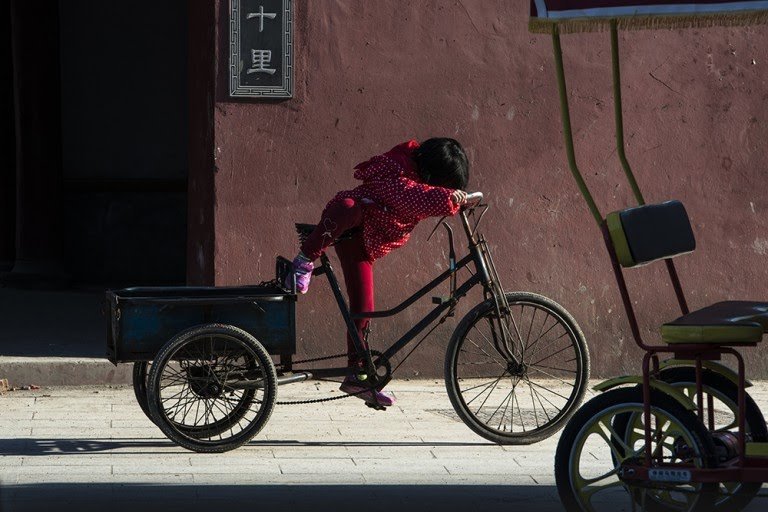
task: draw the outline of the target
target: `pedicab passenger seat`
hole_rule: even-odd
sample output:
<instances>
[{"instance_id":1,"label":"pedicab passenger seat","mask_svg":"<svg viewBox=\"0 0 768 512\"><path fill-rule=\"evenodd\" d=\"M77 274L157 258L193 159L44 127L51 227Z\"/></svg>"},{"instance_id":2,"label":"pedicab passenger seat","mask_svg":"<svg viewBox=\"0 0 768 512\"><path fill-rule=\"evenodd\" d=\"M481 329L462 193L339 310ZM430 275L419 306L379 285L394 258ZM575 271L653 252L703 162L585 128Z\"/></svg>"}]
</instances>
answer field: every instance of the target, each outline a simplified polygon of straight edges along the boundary
<instances>
[{"instance_id":1,"label":"pedicab passenger seat","mask_svg":"<svg viewBox=\"0 0 768 512\"><path fill-rule=\"evenodd\" d=\"M716 303L682 316L675 320L664 324L661 329L662 339L669 344L690 343L712 343L733 345L760 342L764 332L768 332L768 303L748 301L725 301Z\"/></svg>"},{"instance_id":2,"label":"pedicab passenger seat","mask_svg":"<svg viewBox=\"0 0 768 512\"><path fill-rule=\"evenodd\" d=\"M695 240L687 213L680 201L668 201L663 203L639 206L611 213L605 219L618 261L624 267L634 267L692 252L695 248ZM688 344L709 343L721 345L750 344L760 342L764 332L768 332L768 302L746 301L723 301L691 312L661 326L662 341L671 344Z\"/></svg>"}]
</instances>

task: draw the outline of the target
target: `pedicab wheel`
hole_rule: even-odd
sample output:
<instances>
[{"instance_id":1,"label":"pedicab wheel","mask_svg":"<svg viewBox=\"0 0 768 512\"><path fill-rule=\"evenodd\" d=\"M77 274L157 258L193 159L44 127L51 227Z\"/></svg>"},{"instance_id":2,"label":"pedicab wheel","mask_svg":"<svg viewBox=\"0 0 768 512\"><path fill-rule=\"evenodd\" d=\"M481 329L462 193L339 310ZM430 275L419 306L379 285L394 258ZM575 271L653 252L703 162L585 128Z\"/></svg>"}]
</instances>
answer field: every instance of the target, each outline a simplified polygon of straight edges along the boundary
<instances>
[{"instance_id":1,"label":"pedicab wheel","mask_svg":"<svg viewBox=\"0 0 768 512\"><path fill-rule=\"evenodd\" d=\"M644 462L645 451L642 390L635 387L608 391L590 400L574 415L561 434L555 457L555 479L561 501L567 511L613 511L621 509L634 510L637 503L642 510L651 511L673 510L692 512L710 511L718 485L689 482L630 481L620 479L619 474L623 463L631 461ZM651 390L651 450L654 457L660 456L667 467L677 464L686 469L691 467L710 468L715 466L715 448L710 434L694 413L663 393ZM638 436L628 436L626 432L621 432L623 419L628 416L639 418L639 423L628 426L633 430L638 430Z\"/></svg>"},{"instance_id":2,"label":"pedicab wheel","mask_svg":"<svg viewBox=\"0 0 768 512\"><path fill-rule=\"evenodd\" d=\"M710 431L715 437L724 433L736 432L738 428L738 385L720 373L705 369L702 373L702 381L705 425L709 428L709 400L711 396L714 414L714 429ZM713 510L725 512L737 512L747 506L758 493L763 485L758 482L720 482L719 493L714 499ZM657 378L681 389L683 393L695 403L697 402L696 381L696 373L694 367L670 367L660 371ZM745 395L745 425L748 439L754 442L768 442L768 427L760 409L750 395ZM637 416L625 415L616 419L616 432L626 432L628 437L624 442L628 444L635 442L639 433L638 429L629 428L629 423L638 421ZM658 503L657 510L677 510L672 502L669 507L664 508L662 503ZM716 447L719 442L714 438Z\"/></svg>"},{"instance_id":3,"label":"pedicab wheel","mask_svg":"<svg viewBox=\"0 0 768 512\"><path fill-rule=\"evenodd\" d=\"M487 300L474 308L460 321L448 345L445 364L445 378L448 395L458 416L477 434L498 444L529 444L541 441L558 431L575 411L583 399L589 374L589 355L584 337L577 323L562 306L543 296L525 292L506 293L509 309L498 314L493 300Z\"/></svg>"},{"instance_id":4,"label":"pedicab wheel","mask_svg":"<svg viewBox=\"0 0 768 512\"><path fill-rule=\"evenodd\" d=\"M154 421L171 440L184 448L199 452L225 452L239 447L255 436L268 421L276 401L277 379L273 362L264 347L250 334L231 325L209 324L187 330L175 337L162 348L153 362L148 381L148 403Z\"/></svg>"},{"instance_id":5,"label":"pedicab wheel","mask_svg":"<svg viewBox=\"0 0 768 512\"><path fill-rule=\"evenodd\" d=\"M133 387L136 400L142 411L153 422L147 399L147 379L149 363L145 361L140 361L138 362L134 362L132 375Z\"/></svg>"}]
</instances>

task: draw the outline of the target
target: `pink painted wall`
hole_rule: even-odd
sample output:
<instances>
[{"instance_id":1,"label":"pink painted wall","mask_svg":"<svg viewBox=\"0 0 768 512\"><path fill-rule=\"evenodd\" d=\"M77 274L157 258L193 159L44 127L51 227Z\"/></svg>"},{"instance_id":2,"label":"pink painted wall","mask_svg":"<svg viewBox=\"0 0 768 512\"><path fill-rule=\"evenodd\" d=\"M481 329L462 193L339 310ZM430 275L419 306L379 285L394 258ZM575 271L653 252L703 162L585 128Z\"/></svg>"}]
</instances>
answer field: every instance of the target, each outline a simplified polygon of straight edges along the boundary
<instances>
[{"instance_id":1,"label":"pink painted wall","mask_svg":"<svg viewBox=\"0 0 768 512\"><path fill-rule=\"evenodd\" d=\"M592 349L595 375L636 372L640 364L600 235L568 171L562 139L550 38L528 33L526 1L331 2L299 0L295 2L295 94L291 101L232 101L227 98L227 2L218 2L216 101L214 111L215 194L214 278L217 285L255 283L272 277L275 255L293 256L298 249L292 222L313 222L334 192L354 186L353 165L406 139L445 135L459 139L467 150L472 164L470 189L484 191L492 207L484 226L507 289L541 292L563 304L578 319ZM767 199L768 127L768 27L631 32L621 34L627 153L649 202L678 198L688 207L698 242L698 252L678 260L679 272L692 308L729 298L762 299L768 258ZM632 202L614 150L608 33L563 36L578 159L604 214ZM376 263L377 299L380 308L393 306L446 265L444 235L425 240L434 223L426 222L417 228L409 245ZM300 357L342 351L344 335L326 283L319 278L298 304ZM653 266L628 273L645 334L655 341L659 323L675 317L673 291L662 274L663 266ZM448 322L405 364L400 376L441 374L445 344L458 318ZM373 346L389 343L427 311L427 303L394 319L374 323ZM768 376L768 360L752 349L749 362L752 375ZM461 314L474 304L476 296L462 304Z\"/></svg>"}]
</instances>

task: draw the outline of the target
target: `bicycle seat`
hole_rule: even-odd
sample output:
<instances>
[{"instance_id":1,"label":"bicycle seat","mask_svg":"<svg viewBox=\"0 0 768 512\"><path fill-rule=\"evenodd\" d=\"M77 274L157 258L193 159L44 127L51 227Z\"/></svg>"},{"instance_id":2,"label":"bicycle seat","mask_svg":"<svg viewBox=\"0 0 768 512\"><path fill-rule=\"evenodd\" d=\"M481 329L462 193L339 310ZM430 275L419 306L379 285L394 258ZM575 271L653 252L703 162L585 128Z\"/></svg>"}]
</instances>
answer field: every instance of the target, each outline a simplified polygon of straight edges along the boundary
<instances>
[{"instance_id":1,"label":"bicycle seat","mask_svg":"<svg viewBox=\"0 0 768 512\"><path fill-rule=\"evenodd\" d=\"M740 301L722 301L689 313L661 326L662 340L670 344L693 343L709 343L725 345L756 343L762 341L763 333L768 332L768 303L764 302Z\"/></svg>"},{"instance_id":2,"label":"bicycle seat","mask_svg":"<svg viewBox=\"0 0 768 512\"><path fill-rule=\"evenodd\" d=\"M299 237L300 243L304 243L308 237L314 230L317 226L316 224L296 223L295 228ZM350 239L354 236L362 231L362 227L355 227L344 232L337 237L330 245L334 245L342 241Z\"/></svg>"}]
</instances>

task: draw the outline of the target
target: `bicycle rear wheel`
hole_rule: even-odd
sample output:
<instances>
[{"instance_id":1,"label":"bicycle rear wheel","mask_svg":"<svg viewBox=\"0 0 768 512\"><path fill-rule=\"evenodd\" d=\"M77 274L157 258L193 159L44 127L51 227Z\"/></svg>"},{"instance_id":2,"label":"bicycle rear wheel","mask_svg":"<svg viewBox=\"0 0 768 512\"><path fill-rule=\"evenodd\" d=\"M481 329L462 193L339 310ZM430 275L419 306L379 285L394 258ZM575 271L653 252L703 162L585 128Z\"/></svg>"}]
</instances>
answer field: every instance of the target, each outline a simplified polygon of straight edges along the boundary
<instances>
[{"instance_id":1,"label":"bicycle rear wheel","mask_svg":"<svg viewBox=\"0 0 768 512\"><path fill-rule=\"evenodd\" d=\"M136 400L142 411L152 422L153 420L149 408L147 397L147 375L148 377L150 363L146 361L141 361L137 362L134 362L132 376L133 387Z\"/></svg>"},{"instance_id":2,"label":"bicycle rear wheel","mask_svg":"<svg viewBox=\"0 0 768 512\"><path fill-rule=\"evenodd\" d=\"M572 316L560 305L544 296L525 292L506 293L509 309L498 314L492 299L478 305L464 317L454 332L448 346L445 364L445 376L447 392L457 414L477 434L498 444L531 444L549 437L562 427L583 399L589 374L589 356L583 334Z\"/></svg>"},{"instance_id":3,"label":"bicycle rear wheel","mask_svg":"<svg viewBox=\"0 0 768 512\"><path fill-rule=\"evenodd\" d=\"M275 403L277 383L275 368L269 355L262 345L246 332L229 325L212 324L189 329L165 344L153 362L148 381L148 403L154 421L171 440L183 447L197 452L223 452L239 447L255 436L268 421Z\"/></svg>"}]
</instances>

